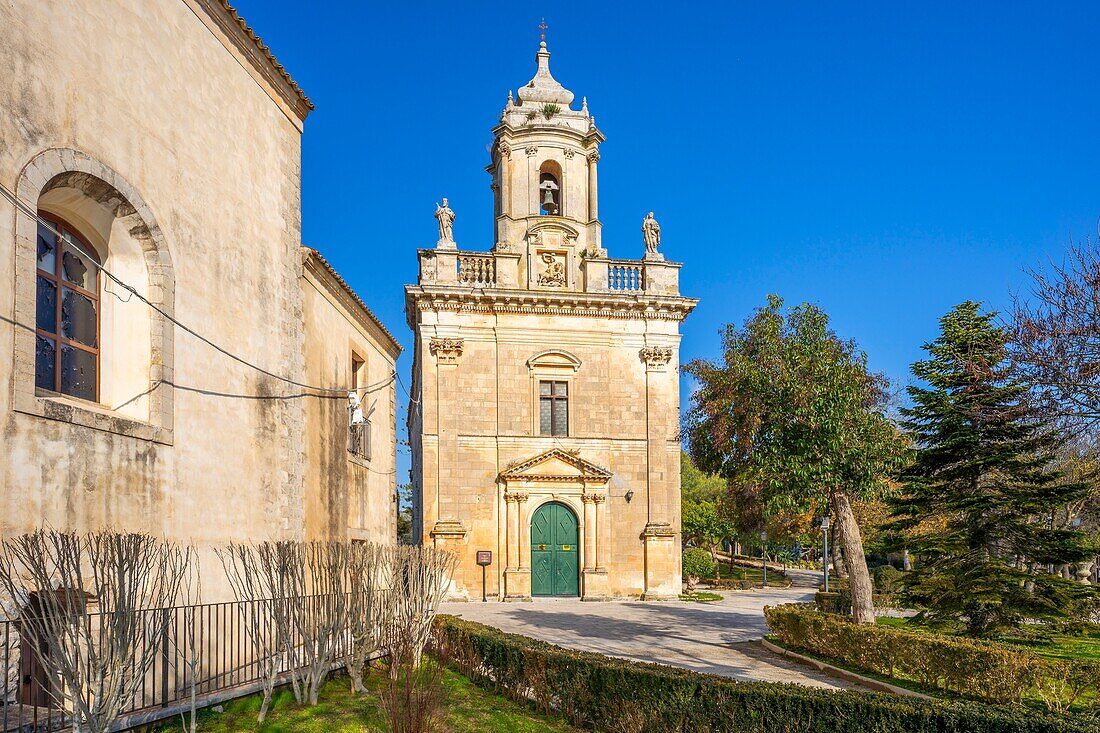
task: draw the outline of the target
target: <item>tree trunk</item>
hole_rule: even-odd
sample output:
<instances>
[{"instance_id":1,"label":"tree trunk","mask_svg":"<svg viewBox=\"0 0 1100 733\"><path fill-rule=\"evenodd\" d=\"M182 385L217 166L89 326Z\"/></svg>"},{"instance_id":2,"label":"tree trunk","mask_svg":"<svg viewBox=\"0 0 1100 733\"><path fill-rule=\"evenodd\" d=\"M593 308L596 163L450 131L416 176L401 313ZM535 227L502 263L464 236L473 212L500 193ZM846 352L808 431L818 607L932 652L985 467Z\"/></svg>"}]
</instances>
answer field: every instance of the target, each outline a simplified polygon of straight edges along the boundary
<instances>
[{"instance_id":1,"label":"tree trunk","mask_svg":"<svg viewBox=\"0 0 1100 733\"><path fill-rule=\"evenodd\" d=\"M912 570L911 562L908 549L903 551L902 570L907 572Z\"/></svg>"},{"instance_id":2,"label":"tree trunk","mask_svg":"<svg viewBox=\"0 0 1100 733\"><path fill-rule=\"evenodd\" d=\"M847 491L842 488L835 488L831 494L840 538L844 544L849 574L849 581L852 597L852 616L857 623L872 624L876 622L872 596L872 584L865 557L860 530L856 521Z\"/></svg>"},{"instance_id":3,"label":"tree trunk","mask_svg":"<svg viewBox=\"0 0 1100 733\"><path fill-rule=\"evenodd\" d=\"M839 522L833 527L833 538L831 546L831 557L830 562L838 578L848 578L848 573L844 558L845 554L843 550L840 531Z\"/></svg>"}]
</instances>

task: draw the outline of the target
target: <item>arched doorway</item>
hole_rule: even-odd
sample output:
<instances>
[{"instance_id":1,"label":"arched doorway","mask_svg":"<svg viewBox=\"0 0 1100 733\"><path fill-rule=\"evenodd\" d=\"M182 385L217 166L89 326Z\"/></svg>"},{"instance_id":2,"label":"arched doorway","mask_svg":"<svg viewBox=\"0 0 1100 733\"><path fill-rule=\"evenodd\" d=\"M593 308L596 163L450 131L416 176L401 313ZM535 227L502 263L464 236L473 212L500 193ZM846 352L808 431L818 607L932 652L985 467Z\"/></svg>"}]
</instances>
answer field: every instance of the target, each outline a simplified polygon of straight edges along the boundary
<instances>
[{"instance_id":1,"label":"arched doorway","mask_svg":"<svg viewBox=\"0 0 1100 733\"><path fill-rule=\"evenodd\" d=\"M577 516L565 505L557 502L550 502L539 507L532 518L531 529L532 574L531 579L533 596L579 596L579 576L578 549L579 537Z\"/></svg>"}]
</instances>

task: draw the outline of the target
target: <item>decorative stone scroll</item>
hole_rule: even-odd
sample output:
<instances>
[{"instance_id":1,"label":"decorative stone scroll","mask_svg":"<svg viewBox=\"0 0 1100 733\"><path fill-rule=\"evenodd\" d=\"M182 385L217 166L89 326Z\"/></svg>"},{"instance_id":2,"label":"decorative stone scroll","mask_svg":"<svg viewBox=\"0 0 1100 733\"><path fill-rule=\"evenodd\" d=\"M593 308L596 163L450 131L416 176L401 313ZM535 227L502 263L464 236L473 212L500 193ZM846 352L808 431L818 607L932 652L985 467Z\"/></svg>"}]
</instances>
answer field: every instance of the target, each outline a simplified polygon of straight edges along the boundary
<instances>
[{"instance_id":1,"label":"decorative stone scroll","mask_svg":"<svg viewBox=\"0 0 1100 733\"><path fill-rule=\"evenodd\" d=\"M432 337L429 343L429 349L431 354L436 357L438 363L443 364L456 364L463 353L464 341L459 338L448 338Z\"/></svg>"},{"instance_id":2,"label":"decorative stone scroll","mask_svg":"<svg viewBox=\"0 0 1100 733\"><path fill-rule=\"evenodd\" d=\"M659 368L667 365L671 360L673 353L673 349L669 347L648 346L642 348L639 353L640 358L645 362L646 366L650 368Z\"/></svg>"}]
</instances>

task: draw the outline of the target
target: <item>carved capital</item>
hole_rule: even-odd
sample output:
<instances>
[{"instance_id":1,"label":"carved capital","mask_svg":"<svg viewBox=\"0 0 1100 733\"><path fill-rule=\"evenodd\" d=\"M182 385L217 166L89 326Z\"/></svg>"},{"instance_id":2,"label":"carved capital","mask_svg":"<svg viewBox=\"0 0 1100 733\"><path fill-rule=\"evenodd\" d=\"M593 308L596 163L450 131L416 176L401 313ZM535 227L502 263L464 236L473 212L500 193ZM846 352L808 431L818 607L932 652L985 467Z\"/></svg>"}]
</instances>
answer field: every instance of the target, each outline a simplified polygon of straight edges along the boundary
<instances>
[{"instance_id":1,"label":"carved capital","mask_svg":"<svg viewBox=\"0 0 1100 733\"><path fill-rule=\"evenodd\" d=\"M565 149L563 154L566 159L571 159L574 157L575 151L569 148Z\"/></svg>"},{"instance_id":2,"label":"carved capital","mask_svg":"<svg viewBox=\"0 0 1100 733\"><path fill-rule=\"evenodd\" d=\"M639 355L648 368L659 368L667 365L671 359L673 354L673 349L669 347L648 346L641 349Z\"/></svg>"},{"instance_id":3,"label":"carved capital","mask_svg":"<svg viewBox=\"0 0 1100 733\"><path fill-rule=\"evenodd\" d=\"M528 156L535 156L538 152L538 147L533 145L526 147L525 151Z\"/></svg>"},{"instance_id":4,"label":"carved capital","mask_svg":"<svg viewBox=\"0 0 1100 733\"><path fill-rule=\"evenodd\" d=\"M592 494L592 501L597 505L607 502L607 494Z\"/></svg>"},{"instance_id":5,"label":"carved capital","mask_svg":"<svg viewBox=\"0 0 1100 733\"><path fill-rule=\"evenodd\" d=\"M506 502L514 502L518 504L524 503L528 500L529 496L528 492L518 491L513 491L505 494L505 498Z\"/></svg>"},{"instance_id":6,"label":"carved capital","mask_svg":"<svg viewBox=\"0 0 1100 733\"><path fill-rule=\"evenodd\" d=\"M512 152L511 148L508 144L501 140L498 145L498 150L501 158L504 159L510 158Z\"/></svg>"},{"instance_id":7,"label":"carved capital","mask_svg":"<svg viewBox=\"0 0 1100 733\"><path fill-rule=\"evenodd\" d=\"M456 364L463 353L464 341L459 338L444 338L434 337L430 339L429 347L430 353L436 357L438 363L443 364Z\"/></svg>"},{"instance_id":8,"label":"carved capital","mask_svg":"<svg viewBox=\"0 0 1100 733\"><path fill-rule=\"evenodd\" d=\"M582 503L587 504L595 504L595 496L592 494L582 494L581 499Z\"/></svg>"},{"instance_id":9,"label":"carved capital","mask_svg":"<svg viewBox=\"0 0 1100 733\"><path fill-rule=\"evenodd\" d=\"M599 161L600 157L598 150L593 150L588 153L587 158L590 163L596 163Z\"/></svg>"}]
</instances>

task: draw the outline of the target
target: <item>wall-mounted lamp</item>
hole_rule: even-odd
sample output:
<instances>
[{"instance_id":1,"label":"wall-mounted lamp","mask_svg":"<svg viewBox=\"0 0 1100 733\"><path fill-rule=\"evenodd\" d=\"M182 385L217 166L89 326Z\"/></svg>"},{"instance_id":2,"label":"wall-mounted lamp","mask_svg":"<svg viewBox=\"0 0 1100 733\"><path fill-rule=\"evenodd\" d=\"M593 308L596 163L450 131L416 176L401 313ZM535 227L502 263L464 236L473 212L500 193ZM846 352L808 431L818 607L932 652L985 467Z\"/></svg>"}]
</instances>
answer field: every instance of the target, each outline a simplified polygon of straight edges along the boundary
<instances>
[{"instance_id":1,"label":"wall-mounted lamp","mask_svg":"<svg viewBox=\"0 0 1100 733\"><path fill-rule=\"evenodd\" d=\"M629 490L625 493L624 498L625 498L627 503L630 503L634 495L634 494L633 490Z\"/></svg>"}]
</instances>

